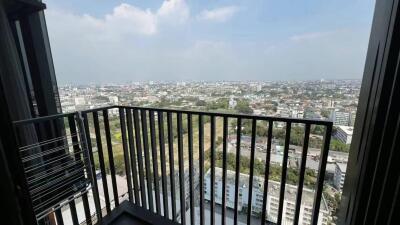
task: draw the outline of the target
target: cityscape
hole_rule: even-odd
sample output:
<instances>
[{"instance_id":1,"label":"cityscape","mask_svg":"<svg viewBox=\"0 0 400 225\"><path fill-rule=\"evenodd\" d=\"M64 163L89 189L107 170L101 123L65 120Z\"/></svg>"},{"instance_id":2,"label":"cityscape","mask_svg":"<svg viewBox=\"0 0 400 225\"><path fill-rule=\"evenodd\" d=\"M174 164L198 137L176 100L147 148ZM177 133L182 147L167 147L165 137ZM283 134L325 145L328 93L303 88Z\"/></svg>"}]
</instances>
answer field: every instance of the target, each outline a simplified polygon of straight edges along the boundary
<instances>
[{"instance_id":1,"label":"cityscape","mask_svg":"<svg viewBox=\"0 0 400 225\"><path fill-rule=\"evenodd\" d=\"M251 114L255 115L332 121L334 125L326 170L325 181L319 220L318 224L334 224L336 220L343 186L356 113L361 80L316 80L312 81L283 81L259 82L255 81L185 82L160 82L152 81L117 84L91 85L64 85L59 87L59 92L63 113L117 105L164 108L200 111L208 111L230 113ZM317 126L312 126L306 164L306 174L304 180L304 191L300 218L301 224L309 224L311 220L311 213L314 189L318 172L320 155L324 130ZM298 180L298 175L301 162L302 144L304 133L304 127L294 125L291 132L284 210L283 223L288 224L293 224L294 198ZM270 163L269 190L267 217L269 221L276 221L278 195L274 194L274 185L279 184L283 158L284 124L274 124ZM261 176L264 172L267 141L266 136L268 124L258 123L257 132L254 173L254 182L253 189L254 195L251 208L253 217L258 219L261 211L262 187ZM241 179L240 192L243 199L247 199L248 185L249 162L250 138L251 126L249 122L244 121L241 128L243 133L241 140ZM227 206L229 210L233 210L233 195L229 195L229 189L234 188L234 179L229 179L229 174L233 175L235 168L234 163L236 144L235 130L236 126L235 121L230 121L229 125L228 142L228 182ZM221 120L217 119L216 162L216 203L221 205L221 185L218 181L221 174L222 160ZM120 130L116 128L112 131L112 139L114 146L115 167L119 176L124 176L121 136ZM208 169L204 182L205 199L210 200L209 189L210 170ZM110 109L110 126L118 122L118 109ZM248 210L247 201L239 201L239 210ZM205 162L206 168L210 168L210 157L206 154ZM186 163L185 172L185 180L188 184L188 169ZM194 167L195 178L198 174L198 164ZM199 191L199 182L195 182L196 191ZM179 181L175 180L175 185L179 187ZM196 199L196 208L200 199ZM187 134L184 130L185 139ZM199 155L196 151L195 157ZM206 146L206 150L211 146Z\"/></svg>"}]
</instances>

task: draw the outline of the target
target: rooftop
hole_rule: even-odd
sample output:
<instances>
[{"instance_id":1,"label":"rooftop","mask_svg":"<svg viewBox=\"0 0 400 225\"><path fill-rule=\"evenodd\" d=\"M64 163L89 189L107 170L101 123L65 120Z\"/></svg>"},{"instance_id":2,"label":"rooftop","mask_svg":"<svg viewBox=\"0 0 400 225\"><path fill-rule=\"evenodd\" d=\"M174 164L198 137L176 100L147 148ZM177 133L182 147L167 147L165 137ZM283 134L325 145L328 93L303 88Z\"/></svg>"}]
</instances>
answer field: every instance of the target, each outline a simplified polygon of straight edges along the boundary
<instances>
[{"instance_id":1,"label":"rooftop","mask_svg":"<svg viewBox=\"0 0 400 225\"><path fill-rule=\"evenodd\" d=\"M353 133L353 127L349 126L339 126L337 127L348 135L352 135Z\"/></svg>"},{"instance_id":2,"label":"rooftop","mask_svg":"<svg viewBox=\"0 0 400 225\"><path fill-rule=\"evenodd\" d=\"M347 164L345 163L336 163L337 167L339 168L341 172L346 172L347 168Z\"/></svg>"}]
</instances>

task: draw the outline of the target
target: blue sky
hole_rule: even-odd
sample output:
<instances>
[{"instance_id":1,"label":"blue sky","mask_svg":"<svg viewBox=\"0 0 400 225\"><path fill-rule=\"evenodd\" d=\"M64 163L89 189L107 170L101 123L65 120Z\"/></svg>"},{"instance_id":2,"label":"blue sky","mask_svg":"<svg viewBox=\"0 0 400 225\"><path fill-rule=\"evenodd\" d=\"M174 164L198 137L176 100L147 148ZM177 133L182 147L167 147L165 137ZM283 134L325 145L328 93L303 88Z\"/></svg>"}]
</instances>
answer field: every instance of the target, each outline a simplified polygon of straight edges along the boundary
<instances>
[{"instance_id":1,"label":"blue sky","mask_svg":"<svg viewBox=\"0 0 400 225\"><path fill-rule=\"evenodd\" d=\"M374 0L306 0L300 1L270 0L197 0L141 1L137 0L123 1L101 0L47 0L46 17L54 61L59 84L75 83L76 84L122 82L152 80L294 80L317 79L361 79L367 48L374 5Z\"/></svg>"}]
</instances>

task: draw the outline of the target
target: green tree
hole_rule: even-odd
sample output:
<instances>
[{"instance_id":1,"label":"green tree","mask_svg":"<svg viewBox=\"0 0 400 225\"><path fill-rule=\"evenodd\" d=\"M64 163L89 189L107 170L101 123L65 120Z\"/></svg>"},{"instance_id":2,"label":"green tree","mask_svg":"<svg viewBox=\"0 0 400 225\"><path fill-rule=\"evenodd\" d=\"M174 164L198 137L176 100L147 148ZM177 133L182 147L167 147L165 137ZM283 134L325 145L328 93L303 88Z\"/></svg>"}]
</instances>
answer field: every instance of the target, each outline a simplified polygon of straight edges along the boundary
<instances>
[{"instance_id":1,"label":"green tree","mask_svg":"<svg viewBox=\"0 0 400 225\"><path fill-rule=\"evenodd\" d=\"M237 109L237 112L245 114L251 114L253 113L253 109L249 106L249 102L245 100L240 100L242 101L238 101L236 106L235 109L236 111Z\"/></svg>"},{"instance_id":2,"label":"green tree","mask_svg":"<svg viewBox=\"0 0 400 225\"><path fill-rule=\"evenodd\" d=\"M265 137L267 136L268 126L268 122L266 121L257 121L256 126L256 135ZM252 129L252 121L250 120L243 120L242 123L242 134L245 135L251 135ZM233 121L233 125L236 126L236 121Z\"/></svg>"},{"instance_id":3,"label":"green tree","mask_svg":"<svg viewBox=\"0 0 400 225\"><path fill-rule=\"evenodd\" d=\"M278 165L270 164L269 172L269 179L275 181L280 182L281 178L282 171L282 167ZM296 185L298 184L299 174L299 170L295 168L287 167L287 178L286 182L289 184ZM314 171L310 169L306 169L304 179L304 185L310 188L314 187L316 183L316 175ZM255 176L264 176L265 172L265 166L264 162L256 158L254 162L253 171ZM240 156L240 173L249 174L250 172L250 159L244 156ZM233 153L227 153L227 170L236 170L236 155ZM222 168L223 153L221 151L217 151L215 154L216 163L214 164L218 167ZM209 150L205 152L205 161L209 162L210 158L210 152Z\"/></svg>"},{"instance_id":4,"label":"green tree","mask_svg":"<svg viewBox=\"0 0 400 225\"><path fill-rule=\"evenodd\" d=\"M316 125L315 125L311 126L311 128L310 133L313 134L319 135L323 135L325 131L324 126Z\"/></svg>"},{"instance_id":5,"label":"green tree","mask_svg":"<svg viewBox=\"0 0 400 225\"><path fill-rule=\"evenodd\" d=\"M326 118L329 118L330 117L330 113L332 113L328 110L322 110L321 113L322 116Z\"/></svg>"},{"instance_id":6,"label":"green tree","mask_svg":"<svg viewBox=\"0 0 400 225\"><path fill-rule=\"evenodd\" d=\"M205 106L208 104L203 100L200 100L196 101L196 106Z\"/></svg>"},{"instance_id":7,"label":"green tree","mask_svg":"<svg viewBox=\"0 0 400 225\"><path fill-rule=\"evenodd\" d=\"M229 100L226 98L219 98L217 101L208 103L206 106L207 110L214 110L223 109L227 109L229 105Z\"/></svg>"},{"instance_id":8,"label":"green tree","mask_svg":"<svg viewBox=\"0 0 400 225\"><path fill-rule=\"evenodd\" d=\"M333 150L343 152L349 152L350 146L351 145L346 144L335 138L334 137L331 141L330 145L330 149Z\"/></svg>"}]
</instances>

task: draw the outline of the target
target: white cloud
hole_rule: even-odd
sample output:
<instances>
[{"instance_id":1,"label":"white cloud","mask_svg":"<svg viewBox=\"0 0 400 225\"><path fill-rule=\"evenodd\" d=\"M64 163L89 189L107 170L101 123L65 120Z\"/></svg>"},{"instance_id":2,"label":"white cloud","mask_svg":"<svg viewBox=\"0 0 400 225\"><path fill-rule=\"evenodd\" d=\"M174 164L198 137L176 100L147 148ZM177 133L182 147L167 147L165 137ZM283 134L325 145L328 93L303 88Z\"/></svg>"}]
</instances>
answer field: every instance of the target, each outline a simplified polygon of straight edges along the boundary
<instances>
[{"instance_id":1,"label":"white cloud","mask_svg":"<svg viewBox=\"0 0 400 225\"><path fill-rule=\"evenodd\" d=\"M324 37L329 35L333 33L334 32L308 32L310 33L306 33L294 35L289 38L292 41L303 41L312 40Z\"/></svg>"},{"instance_id":2,"label":"white cloud","mask_svg":"<svg viewBox=\"0 0 400 225\"><path fill-rule=\"evenodd\" d=\"M98 32L102 39L124 35L131 35L135 34L146 35L155 35L159 30L160 24L165 24L164 20L169 24L183 24L189 17L190 12L185 0L165 0L157 11L153 11L149 9L142 9L133 5L123 3L113 8L112 12L100 18L88 14L78 15L60 10L56 9L50 9L46 12L52 19L57 20L61 19L68 23L73 24L76 26L83 26L93 34L93 32Z\"/></svg>"},{"instance_id":3,"label":"white cloud","mask_svg":"<svg viewBox=\"0 0 400 225\"><path fill-rule=\"evenodd\" d=\"M236 6L228 6L224 7L218 8L211 10L204 10L198 15L198 19L201 20L211 21L220 22L225 22L231 18L232 18L235 13L238 12L239 8Z\"/></svg>"},{"instance_id":4,"label":"white cloud","mask_svg":"<svg viewBox=\"0 0 400 225\"><path fill-rule=\"evenodd\" d=\"M166 0L166 2L165 0L159 9L158 8L157 15L158 17L160 22L167 21L180 24L184 23L188 20L190 13L190 12L189 8L184 0Z\"/></svg>"},{"instance_id":5,"label":"white cloud","mask_svg":"<svg viewBox=\"0 0 400 225\"><path fill-rule=\"evenodd\" d=\"M99 23L106 27L108 29L116 29L115 31L128 34L131 33L137 33L147 35L151 35L157 33L157 18L149 9L143 10L134 6L127 4L123 3L113 9L113 14L107 14L104 19L97 19Z\"/></svg>"}]
</instances>

